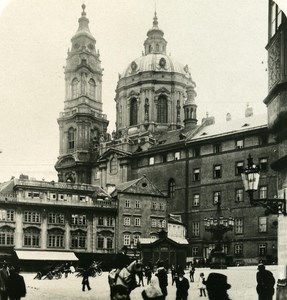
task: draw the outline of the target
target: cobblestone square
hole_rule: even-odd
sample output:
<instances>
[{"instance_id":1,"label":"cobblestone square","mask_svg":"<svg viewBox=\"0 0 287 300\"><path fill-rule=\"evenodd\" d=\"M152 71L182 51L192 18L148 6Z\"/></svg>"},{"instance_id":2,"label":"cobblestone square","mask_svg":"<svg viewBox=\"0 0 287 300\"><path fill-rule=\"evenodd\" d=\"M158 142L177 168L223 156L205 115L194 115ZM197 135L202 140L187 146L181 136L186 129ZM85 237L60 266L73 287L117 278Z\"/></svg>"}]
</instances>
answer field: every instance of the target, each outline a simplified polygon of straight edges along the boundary
<instances>
[{"instance_id":1,"label":"cobblestone square","mask_svg":"<svg viewBox=\"0 0 287 300\"><path fill-rule=\"evenodd\" d=\"M104 300L109 299L109 288L107 279L108 273L104 272L102 276L94 278L90 278L90 285L92 289L89 291L81 292L81 279L72 274L67 278L48 280L34 280L35 273L23 273L26 282L27 290L26 300L38 300L59 299L63 300L68 299L83 299ZM203 272L207 278L208 274L212 272L216 272L224 274L228 276L228 282L232 286L229 292L229 295L232 300L242 299L247 300L257 300L256 285L256 278L257 266L252 266L250 267L234 267L223 270L213 270L205 268L197 268L195 274L195 282L191 283L190 282L189 299L195 300L205 298L203 297L199 297L199 291L197 287L197 282L200 272ZM169 273L169 282L167 299L175 299L176 287L171 285L171 276ZM141 294L143 287L139 287L131 293L131 299L134 300L142 299ZM277 282L277 266L267 266L268 270L272 271ZM186 277L189 277L188 271L186 271Z\"/></svg>"}]
</instances>

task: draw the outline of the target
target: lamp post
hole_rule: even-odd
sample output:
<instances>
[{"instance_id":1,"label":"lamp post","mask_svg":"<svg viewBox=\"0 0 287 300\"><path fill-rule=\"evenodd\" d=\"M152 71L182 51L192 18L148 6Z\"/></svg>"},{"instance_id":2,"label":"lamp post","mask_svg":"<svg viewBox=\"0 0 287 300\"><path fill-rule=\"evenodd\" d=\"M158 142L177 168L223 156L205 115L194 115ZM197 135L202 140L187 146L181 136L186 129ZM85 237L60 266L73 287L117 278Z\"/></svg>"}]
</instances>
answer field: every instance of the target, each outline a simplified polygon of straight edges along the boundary
<instances>
[{"instance_id":1,"label":"lamp post","mask_svg":"<svg viewBox=\"0 0 287 300\"><path fill-rule=\"evenodd\" d=\"M256 190L257 192L259 182L260 174L260 167L254 164L253 159L250 154L247 160L247 166L241 174L245 191L248 193L251 206L260 206L266 209L265 212L266 215L273 214L277 214L282 213L286 217L286 199L281 199L276 198L270 199L265 198L263 199L254 199L253 195Z\"/></svg>"},{"instance_id":2,"label":"lamp post","mask_svg":"<svg viewBox=\"0 0 287 300\"><path fill-rule=\"evenodd\" d=\"M216 242L215 248L211 251L210 256L210 268L227 268L226 261L226 254L223 250L222 245L223 237L225 233L233 229L234 225L234 217L225 218L222 216L221 205L221 200L219 197L214 204L217 207L216 212L216 217L204 218L204 222L205 230L211 232L213 238Z\"/></svg>"}]
</instances>

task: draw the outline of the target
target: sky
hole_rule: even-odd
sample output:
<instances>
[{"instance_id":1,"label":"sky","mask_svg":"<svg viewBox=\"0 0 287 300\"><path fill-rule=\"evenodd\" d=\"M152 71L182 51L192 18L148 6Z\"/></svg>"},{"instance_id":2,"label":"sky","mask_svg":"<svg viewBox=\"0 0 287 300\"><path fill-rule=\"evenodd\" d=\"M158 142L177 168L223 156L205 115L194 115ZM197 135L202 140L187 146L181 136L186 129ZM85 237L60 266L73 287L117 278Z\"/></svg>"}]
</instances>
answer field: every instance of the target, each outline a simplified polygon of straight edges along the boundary
<instances>
[{"instance_id":1,"label":"sky","mask_svg":"<svg viewBox=\"0 0 287 300\"><path fill-rule=\"evenodd\" d=\"M243 118L247 103L252 106L255 115L266 114L266 108L262 101L267 95L267 52L265 48L267 41L267 0L136 0L0 0L0 90L1 94L0 125L0 182L7 181L13 176L18 178L20 174L26 174L38 180L58 180L54 167L59 153L59 132L57 119L64 106L65 92L64 69L71 38L77 30L82 4L84 2L91 32L97 41L96 46L101 56L103 72L102 94L103 110L110 121L109 133L115 128L115 93L118 77L118 73L122 73L129 63L141 55L147 31L151 28L155 9L156 9L160 28L164 31L167 42L167 52L183 64L188 64L193 79L196 83L198 114L199 123L206 114L215 117L216 122L224 121L227 113L231 113L232 119ZM286 11L285 0L276 2Z\"/></svg>"}]
</instances>

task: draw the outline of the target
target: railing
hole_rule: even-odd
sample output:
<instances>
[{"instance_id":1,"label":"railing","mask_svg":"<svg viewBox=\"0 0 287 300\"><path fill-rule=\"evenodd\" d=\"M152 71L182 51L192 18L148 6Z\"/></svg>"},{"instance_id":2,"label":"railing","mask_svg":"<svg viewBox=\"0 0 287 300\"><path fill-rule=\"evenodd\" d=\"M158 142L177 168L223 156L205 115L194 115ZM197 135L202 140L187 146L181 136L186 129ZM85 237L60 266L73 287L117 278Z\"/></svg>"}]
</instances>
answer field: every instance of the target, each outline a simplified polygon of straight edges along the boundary
<instances>
[{"instance_id":1,"label":"railing","mask_svg":"<svg viewBox=\"0 0 287 300\"><path fill-rule=\"evenodd\" d=\"M80 111L75 109L75 110L70 111L66 112L60 112L60 117L67 117L72 116L78 113L87 113L92 115L98 118L105 119L105 120L107 119L107 115L105 114L101 114L96 112L92 110L84 110Z\"/></svg>"},{"instance_id":2,"label":"railing","mask_svg":"<svg viewBox=\"0 0 287 300\"><path fill-rule=\"evenodd\" d=\"M97 190L97 188L87 184L80 184L72 183L56 182L52 181L50 182L31 180L26 180L14 179L16 185L29 186L47 188L51 188L68 189L77 190L92 191L92 192Z\"/></svg>"}]
</instances>

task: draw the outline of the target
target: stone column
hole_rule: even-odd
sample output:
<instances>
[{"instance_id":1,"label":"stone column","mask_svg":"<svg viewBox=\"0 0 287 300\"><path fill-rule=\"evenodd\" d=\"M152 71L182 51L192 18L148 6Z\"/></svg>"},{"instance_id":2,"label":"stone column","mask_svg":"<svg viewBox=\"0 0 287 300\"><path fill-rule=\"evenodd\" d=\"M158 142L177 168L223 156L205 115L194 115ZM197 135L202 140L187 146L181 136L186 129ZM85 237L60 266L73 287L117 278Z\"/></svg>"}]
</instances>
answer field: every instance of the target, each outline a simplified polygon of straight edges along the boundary
<instances>
[{"instance_id":1,"label":"stone column","mask_svg":"<svg viewBox=\"0 0 287 300\"><path fill-rule=\"evenodd\" d=\"M15 237L14 235L15 243L15 248L22 248L23 246L23 219L22 221L23 214L22 210L19 208L17 208L15 212L15 226L16 224L15 233Z\"/></svg>"},{"instance_id":2,"label":"stone column","mask_svg":"<svg viewBox=\"0 0 287 300\"><path fill-rule=\"evenodd\" d=\"M48 236L47 225L47 213L45 209L44 209L42 213L41 220L41 249L47 249L47 244L48 246L47 240Z\"/></svg>"}]
</instances>

